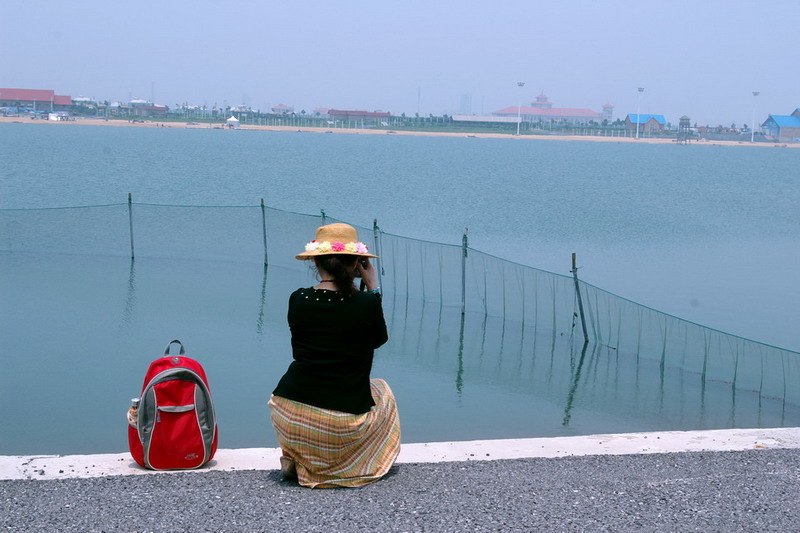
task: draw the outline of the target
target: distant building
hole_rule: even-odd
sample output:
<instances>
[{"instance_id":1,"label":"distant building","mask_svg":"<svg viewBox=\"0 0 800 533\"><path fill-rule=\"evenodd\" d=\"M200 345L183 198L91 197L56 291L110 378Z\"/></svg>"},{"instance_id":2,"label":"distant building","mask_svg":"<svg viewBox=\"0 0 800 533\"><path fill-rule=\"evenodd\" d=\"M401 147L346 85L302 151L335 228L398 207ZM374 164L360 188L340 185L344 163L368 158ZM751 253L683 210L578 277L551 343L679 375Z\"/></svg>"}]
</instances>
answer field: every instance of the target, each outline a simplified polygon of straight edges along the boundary
<instances>
[{"instance_id":1,"label":"distant building","mask_svg":"<svg viewBox=\"0 0 800 533\"><path fill-rule=\"evenodd\" d=\"M91 98L83 96L79 96L71 99L74 105L96 105L97 103Z\"/></svg>"},{"instance_id":2,"label":"distant building","mask_svg":"<svg viewBox=\"0 0 800 533\"><path fill-rule=\"evenodd\" d=\"M470 115L454 115L451 117L453 122L460 123L470 123L481 124L485 123L494 124L517 124L517 117L486 116Z\"/></svg>"},{"instance_id":3,"label":"distant building","mask_svg":"<svg viewBox=\"0 0 800 533\"><path fill-rule=\"evenodd\" d=\"M798 108L790 115L769 115L767 119L761 126L766 134L774 137L783 142L787 142L800 141L800 108Z\"/></svg>"},{"instance_id":4,"label":"distant building","mask_svg":"<svg viewBox=\"0 0 800 533\"><path fill-rule=\"evenodd\" d=\"M134 99L129 101L127 108L129 111L129 115L141 117L158 116L163 116L167 114L168 108L164 105L155 104L147 100L141 99Z\"/></svg>"},{"instance_id":5,"label":"distant building","mask_svg":"<svg viewBox=\"0 0 800 533\"><path fill-rule=\"evenodd\" d=\"M637 121L638 123L638 131L641 133L662 133L666 128L666 121L663 115L641 114L628 114L625 120L625 126L626 130L633 131L637 130Z\"/></svg>"},{"instance_id":6,"label":"distant building","mask_svg":"<svg viewBox=\"0 0 800 533\"><path fill-rule=\"evenodd\" d=\"M387 121L391 115L389 112L383 112L377 111L373 112L358 110L343 110L329 109L328 114L332 120L351 121L360 121L372 123L383 122Z\"/></svg>"},{"instance_id":7,"label":"distant building","mask_svg":"<svg viewBox=\"0 0 800 533\"><path fill-rule=\"evenodd\" d=\"M149 116L162 116L166 115L168 110L167 106L154 104L149 104L145 105L135 106L132 108L134 116L140 116L144 117Z\"/></svg>"},{"instance_id":8,"label":"distant building","mask_svg":"<svg viewBox=\"0 0 800 533\"><path fill-rule=\"evenodd\" d=\"M167 106L153 103L147 100L135 98L126 105L118 102L111 103L108 107L112 114L139 117L147 117L162 116L166 115L168 110ZM75 105L83 105L83 100L74 99Z\"/></svg>"},{"instance_id":9,"label":"distant building","mask_svg":"<svg viewBox=\"0 0 800 533\"><path fill-rule=\"evenodd\" d=\"M272 113L279 114L292 114L294 111L294 107L285 105L284 104L280 104L271 108Z\"/></svg>"},{"instance_id":10,"label":"distant building","mask_svg":"<svg viewBox=\"0 0 800 533\"><path fill-rule=\"evenodd\" d=\"M493 112L493 116L508 117L520 117L522 122L563 123L578 125L584 125L594 122L600 123L605 116L601 113L584 108L554 108L547 95L541 94L528 106L512 106ZM610 108L608 115L610 116L614 107L607 104Z\"/></svg>"},{"instance_id":11,"label":"distant building","mask_svg":"<svg viewBox=\"0 0 800 533\"><path fill-rule=\"evenodd\" d=\"M313 111L313 115L314 117L325 118L329 118L329 108L315 108Z\"/></svg>"},{"instance_id":12,"label":"distant building","mask_svg":"<svg viewBox=\"0 0 800 533\"><path fill-rule=\"evenodd\" d=\"M606 122L611 123L613 119L613 112L614 106L610 104L606 104L602 106L602 119L608 121Z\"/></svg>"},{"instance_id":13,"label":"distant building","mask_svg":"<svg viewBox=\"0 0 800 533\"><path fill-rule=\"evenodd\" d=\"M80 96L72 98L72 111L79 114L92 114L97 112L102 106L91 98L83 96Z\"/></svg>"},{"instance_id":14,"label":"distant building","mask_svg":"<svg viewBox=\"0 0 800 533\"><path fill-rule=\"evenodd\" d=\"M60 95L56 95L53 90L26 89L6 88L0 88L0 107L5 107L28 108L33 110L50 111L68 111L72 105L72 100L70 96Z\"/></svg>"},{"instance_id":15,"label":"distant building","mask_svg":"<svg viewBox=\"0 0 800 533\"><path fill-rule=\"evenodd\" d=\"M107 113L113 116L128 116L133 114L133 109L128 105L118 101L114 101L109 104L106 108Z\"/></svg>"}]
</instances>

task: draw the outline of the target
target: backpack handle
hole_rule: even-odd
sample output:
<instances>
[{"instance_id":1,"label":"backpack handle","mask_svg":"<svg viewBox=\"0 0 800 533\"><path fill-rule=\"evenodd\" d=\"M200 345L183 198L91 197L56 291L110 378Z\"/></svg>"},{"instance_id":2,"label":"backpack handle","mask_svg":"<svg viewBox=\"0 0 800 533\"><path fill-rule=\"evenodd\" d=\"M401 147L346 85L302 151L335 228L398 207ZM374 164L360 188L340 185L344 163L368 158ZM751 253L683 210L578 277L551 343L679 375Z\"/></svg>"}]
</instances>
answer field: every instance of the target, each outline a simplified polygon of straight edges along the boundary
<instances>
[{"instance_id":1,"label":"backpack handle","mask_svg":"<svg viewBox=\"0 0 800 533\"><path fill-rule=\"evenodd\" d=\"M183 345L180 340L175 339L175 340L170 341L166 347L164 355L165 357L169 356L171 345L176 343L180 346L179 355L185 355L185 350Z\"/></svg>"}]
</instances>

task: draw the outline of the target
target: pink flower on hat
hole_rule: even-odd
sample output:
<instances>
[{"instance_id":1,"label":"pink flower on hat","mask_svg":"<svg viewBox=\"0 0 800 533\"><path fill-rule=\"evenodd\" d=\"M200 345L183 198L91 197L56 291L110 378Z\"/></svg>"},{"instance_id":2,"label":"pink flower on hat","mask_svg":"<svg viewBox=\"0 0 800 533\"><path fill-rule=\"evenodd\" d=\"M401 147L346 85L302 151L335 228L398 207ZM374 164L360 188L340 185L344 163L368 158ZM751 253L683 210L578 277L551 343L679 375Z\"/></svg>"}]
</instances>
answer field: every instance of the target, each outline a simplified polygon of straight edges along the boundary
<instances>
[{"instance_id":1,"label":"pink flower on hat","mask_svg":"<svg viewBox=\"0 0 800 533\"><path fill-rule=\"evenodd\" d=\"M355 228L343 223L334 223L317 228L316 238L305 244L305 252L297 255L296 258L301 260L310 259L315 256L329 253L358 255L372 257L377 257L369 253L369 249L364 243L357 240L358 238Z\"/></svg>"}]
</instances>

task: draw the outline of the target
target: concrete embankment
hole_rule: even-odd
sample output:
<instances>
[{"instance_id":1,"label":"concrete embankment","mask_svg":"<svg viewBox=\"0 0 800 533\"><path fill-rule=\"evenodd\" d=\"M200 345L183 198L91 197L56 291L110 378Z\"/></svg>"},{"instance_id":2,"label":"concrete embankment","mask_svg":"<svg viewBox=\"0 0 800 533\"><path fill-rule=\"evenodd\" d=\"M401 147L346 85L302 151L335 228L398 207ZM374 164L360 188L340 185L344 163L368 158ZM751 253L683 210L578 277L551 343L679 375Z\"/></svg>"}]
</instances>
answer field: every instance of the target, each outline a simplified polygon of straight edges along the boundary
<instances>
[{"instance_id":1,"label":"concrete embankment","mask_svg":"<svg viewBox=\"0 0 800 533\"><path fill-rule=\"evenodd\" d=\"M197 472L151 473L134 466L127 453L86 456L0 456L0 528L11 531L585 531L590 530L617 531L791 531L800 528L800 507L795 503L800 483L800 428L672 432L404 445L398 464L385 479L361 489L309 490L279 479L277 449L220 450L214 464Z\"/></svg>"},{"instance_id":2,"label":"concrete embankment","mask_svg":"<svg viewBox=\"0 0 800 533\"><path fill-rule=\"evenodd\" d=\"M542 438L510 439L403 444L398 463L427 463L508 459L547 458L594 455L617 455L703 451L737 451L755 449L800 448L800 428L777 428L692 431L679 431ZM139 468L127 452L116 454L13 456L0 456L0 479L20 479L41 480L98 477L116 475L155 475L164 474ZM274 470L279 468L280 449L274 448L250 448L246 449L220 449L209 466L192 473L219 471Z\"/></svg>"}]
</instances>

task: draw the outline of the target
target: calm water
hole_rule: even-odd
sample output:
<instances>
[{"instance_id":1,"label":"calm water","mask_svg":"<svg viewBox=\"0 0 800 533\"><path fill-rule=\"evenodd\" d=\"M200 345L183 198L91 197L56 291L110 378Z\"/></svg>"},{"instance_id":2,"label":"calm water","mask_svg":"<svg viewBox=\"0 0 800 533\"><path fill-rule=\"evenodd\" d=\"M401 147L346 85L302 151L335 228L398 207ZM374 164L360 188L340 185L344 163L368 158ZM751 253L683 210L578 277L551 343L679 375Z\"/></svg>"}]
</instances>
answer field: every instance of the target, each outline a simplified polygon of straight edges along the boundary
<instances>
[{"instance_id":1,"label":"calm water","mask_svg":"<svg viewBox=\"0 0 800 533\"><path fill-rule=\"evenodd\" d=\"M138 202L209 205L257 205L261 197L274 207L313 214L324 208L330 215L369 226L375 217L386 232L458 244L464 227L469 227L471 246L503 257L560 273L569 272L571 251L577 253L583 279L638 302L711 327L789 349L800 350L800 339L795 328L800 290L794 267L800 259L800 150L773 148L610 144L606 143L436 138L206 130L146 129L0 124L0 208L103 204L125 201L129 191Z\"/></svg>"},{"instance_id":2,"label":"calm water","mask_svg":"<svg viewBox=\"0 0 800 533\"><path fill-rule=\"evenodd\" d=\"M331 215L369 226L375 217L387 232L456 243L467 226L473 248L566 274L570 252L577 251L583 279L644 304L719 329L791 349L800 349L796 328L800 286L793 272L800 259L799 150L470 139L55 126L0 125L0 208L103 204L124 201L129 190L138 202L211 205L256 205L262 196L272 206L311 214L323 208ZM284 306L291 287L311 283L304 270L271 269L266 277L260 265L222 261L138 260L133 268L125 257L24 254L0 254L0 354L3 364L0 419L6 428L0 436L0 453L64 453L125 450L122 416L127 400L138 392L146 365L172 337L179 337L208 369L221 419L223 447L276 445L266 418L266 396L289 360ZM797 424L798 411L719 385L702 386L697 377L678 372L659 377L648 364L593 349L586 353L551 334L469 315L463 329L454 310L389 300L392 342L380 351L374 374L390 381L402 407L404 442L686 428ZM64 434L56 443L48 435Z\"/></svg>"}]
</instances>

